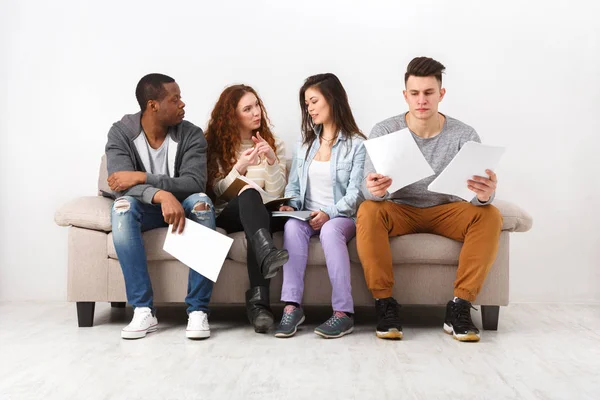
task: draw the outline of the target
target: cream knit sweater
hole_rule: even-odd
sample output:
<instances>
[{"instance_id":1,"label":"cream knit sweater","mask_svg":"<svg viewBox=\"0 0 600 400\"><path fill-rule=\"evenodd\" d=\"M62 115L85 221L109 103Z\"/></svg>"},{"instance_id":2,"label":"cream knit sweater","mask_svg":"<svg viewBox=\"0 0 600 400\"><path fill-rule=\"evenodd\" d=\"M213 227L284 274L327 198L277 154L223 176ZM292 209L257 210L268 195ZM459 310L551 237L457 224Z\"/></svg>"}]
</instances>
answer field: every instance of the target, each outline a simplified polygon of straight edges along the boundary
<instances>
[{"instance_id":1,"label":"cream knit sweater","mask_svg":"<svg viewBox=\"0 0 600 400\"><path fill-rule=\"evenodd\" d=\"M286 170L285 145L283 141L275 138L276 153L278 160L275 164L269 165L265 157L262 157L260 164L248 167L245 176L253 181L271 195L278 197L282 196L284 192L286 184ZM215 211L218 216L228 203L220 197L221 196L240 174L235 168L233 168L224 178L215 180L213 187L216 196ZM240 144L240 148L236 153L238 157L245 151L253 147L255 143L251 140L245 140ZM271 198L265 198L263 195L263 204L273 199Z\"/></svg>"}]
</instances>

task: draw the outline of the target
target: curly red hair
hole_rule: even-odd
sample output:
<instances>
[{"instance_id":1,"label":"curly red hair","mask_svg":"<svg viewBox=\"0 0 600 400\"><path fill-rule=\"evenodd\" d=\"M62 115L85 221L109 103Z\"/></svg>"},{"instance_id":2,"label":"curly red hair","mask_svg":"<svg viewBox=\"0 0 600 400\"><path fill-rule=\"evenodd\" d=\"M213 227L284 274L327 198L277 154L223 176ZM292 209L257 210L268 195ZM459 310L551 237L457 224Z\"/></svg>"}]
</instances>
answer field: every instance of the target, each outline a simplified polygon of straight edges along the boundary
<instances>
[{"instance_id":1,"label":"curly red hair","mask_svg":"<svg viewBox=\"0 0 600 400\"><path fill-rule=\"evenodd\" d=\"M215 179L224 177L230 172L237 160L237 155L241 142L238 118L236 114L236 109L241 98L247 93L255 94L261 109L261 124L259 130L261 136L273 149L277 153L274 136L269 127L270 123L263 103L255 90L249 86L240 84L227 87L221 94L211 114L205 134L208 145L208 159L207 166L208 180L207 184L209 191L212 187Z\"/></svg>"}]
</instances>

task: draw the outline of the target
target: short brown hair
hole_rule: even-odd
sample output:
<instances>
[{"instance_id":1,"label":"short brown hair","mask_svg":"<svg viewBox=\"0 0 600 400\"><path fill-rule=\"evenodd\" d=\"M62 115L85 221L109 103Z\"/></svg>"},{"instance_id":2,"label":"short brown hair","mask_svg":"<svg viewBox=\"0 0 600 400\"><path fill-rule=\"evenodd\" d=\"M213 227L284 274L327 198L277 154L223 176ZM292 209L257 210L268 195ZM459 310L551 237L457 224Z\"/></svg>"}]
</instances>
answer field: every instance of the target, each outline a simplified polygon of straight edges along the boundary
<instances>
[{"instance_id":1,"label":"short brown hair","mask_svg":"<svg viewBox=\"0 0 600 400\"><path fill-rule=\"evenodd\" d=\"M423 77L434 76L437 80L441 87L442 81L442 74L445 70L445 67L439 62L431 58L427 57L416 57L408 64L407 69L405 75L405 86L408 79L412 74L412 76Z\"/></svg>"}]
</instances>

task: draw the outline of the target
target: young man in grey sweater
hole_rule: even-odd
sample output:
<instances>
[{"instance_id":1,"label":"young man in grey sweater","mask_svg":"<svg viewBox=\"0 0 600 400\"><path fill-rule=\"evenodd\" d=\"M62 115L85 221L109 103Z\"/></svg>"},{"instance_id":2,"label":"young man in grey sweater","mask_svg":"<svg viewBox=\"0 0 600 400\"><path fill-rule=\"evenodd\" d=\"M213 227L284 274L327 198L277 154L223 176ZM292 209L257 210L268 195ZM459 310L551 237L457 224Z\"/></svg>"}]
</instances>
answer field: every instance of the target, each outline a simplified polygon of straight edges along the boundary
<instances>
[{"instance_id":1,"label":"young man in grey sweater","mask_svg":"<svg viewBox=\"0 0 600 400\"><path fill-rule=\"evenodd\" d=\"M148 74L140 80L136 89L136 97L141 109L137 114L126 115L111 127L105 149L107 158L108 184L113 193L107 194L116 199L112 208L112 230L115 249L124 275L128 302L134 307L134 315L130 324L122 330L121 336L125 339L135 339L145 337L147 333L156 331L158 323L153 304L153 293L149 275L142 233L148 230L171 225L173 232L183 233L186 217L211 229L216 229L213 205L205 192L207 175L206 166L206 156L207 144L201 129L184 119L184 104L178 84L170 77L160 74ZM187 303L188 321L186 336L191 339L207 338L211 335L206 314L214 283L190 268L189 273Z\"/></svg>"},{"instance_id":2,"label":"young man in grey sweater","mask_svg":"<svg viewBox=\"0 0 600 400\"><path fill-rule=\"evenodd\" d=\"M391 178L376 173L368 155L365 162L363 191L366 201L360 206L357 217L357 249L364 271L367 284L375 299L378 322L376 333L378 337L388 339L402 339L402 329L399 322L398 304L392 296L394 282L391 251L388 237L416 233L433 233L463 242L454 288L454 299L449 301L447 305L444 330L460 341L479 341L480 335L472 321L470 313L471 306L482 286L488 272L496 257L502 224L502 215L492 204L498 178L493 171L487 170L488 177L474 177L464 183L475 193L470 203L454 196L428 191L427 187L449 163L467 141L481 141L473 128L455 119L438 112L438 105L446 94L441 82L444 65L430 58L418 57L410 62L406 70L404 96L409 108L408 112L380 122L372 130L369 140L403 129L408 128L418 146L436 174L391 193L387 191L391 184Z\"/></svg>"}]
</instances>

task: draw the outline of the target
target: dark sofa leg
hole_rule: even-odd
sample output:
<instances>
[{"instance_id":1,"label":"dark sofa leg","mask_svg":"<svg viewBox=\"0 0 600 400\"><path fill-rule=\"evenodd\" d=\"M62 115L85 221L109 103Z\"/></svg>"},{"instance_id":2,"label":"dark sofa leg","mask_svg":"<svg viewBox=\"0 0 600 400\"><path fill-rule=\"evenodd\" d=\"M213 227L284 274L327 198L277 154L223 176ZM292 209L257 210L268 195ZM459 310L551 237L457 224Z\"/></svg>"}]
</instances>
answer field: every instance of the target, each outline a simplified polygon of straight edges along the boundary
<instances>
[{"instance_id":1,"label":"dark sofa leg","mask_svg":"<svg viewBox=\"0 0 600 400\"><path fill-rule=\"evenodd\" d=\"M125 302L111 302L111 307L114 308L125 308L126 304Z\"/></svg>"},{"instance_id":2,"label":"dark sofa leg","mask_svg":"<svg viewBox=\"0 0 600 400\"><path fill-rule=\"evenodd\" d=\"M500 306L487 305L481 305L482 324L484 330L494 330L494 331L498 329L498 325Z\"/></svg>"},{"instance_id":3,"label":"dark sofa leg","mask_svg":"<svg viewBox=\"0 0 600 400\"><path fill-rule=\"evenodd\" d=\"M95 302L77 302L76 305L77 309L78 325L80 327L93 327L93 322L95 306Z\"/></svg>"}]
</instances>

